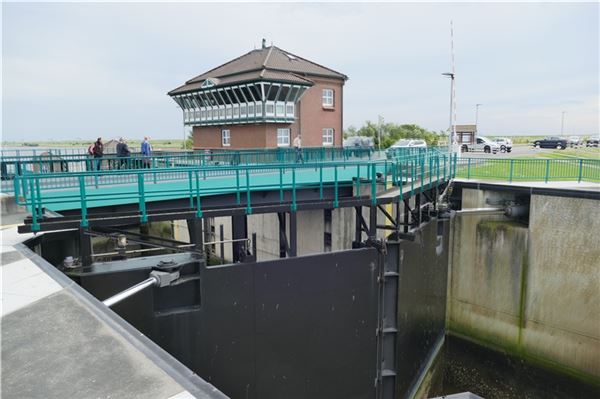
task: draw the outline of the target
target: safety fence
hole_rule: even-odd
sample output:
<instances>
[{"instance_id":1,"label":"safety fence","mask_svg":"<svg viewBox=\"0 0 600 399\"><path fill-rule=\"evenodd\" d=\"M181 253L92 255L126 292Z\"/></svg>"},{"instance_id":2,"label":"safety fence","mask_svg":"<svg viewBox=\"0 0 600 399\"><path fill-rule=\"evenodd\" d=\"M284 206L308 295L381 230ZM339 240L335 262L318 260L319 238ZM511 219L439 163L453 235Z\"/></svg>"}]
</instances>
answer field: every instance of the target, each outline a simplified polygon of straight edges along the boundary
<instances>
[{"instance_id":1,"label":"safety fence","mask_svg":"<svg viewBox=\"0 0 600 399\"><path fill-rule=\"evenodd\" d=\"M48 154L33 156L6 156L0 158L0 169L2 182L1 187L2 192L12 192L14 188L13 183L14 177L32 173L39 174L59 174L69 172L82 172L124 170L155 169L189 167L213 167L220 168L224 166L322 162L337 161L369 160L383 158L385 154L376 152L368 148L336 148L312 147L299 150L292 148L263 149L253 150L219 150L188 152L157 153L152 156L144 156L138 153L125 157L118 157L114 155L107 155L100 158L95 158L85 154L74 154L66 156L59 156L52 154ZM432 153L438 154L437 149L415 148L408 148L394 152L394 157ZM52 187L59 187L54 183Z\"/></svg>"},{"instance_id":2,"label":"safety fence","mask_svg":"<svg viewBox=\"0 0 600 399\"><path fill-rule=\"evenodd\" d=\"M252 192L268 190L280 191L280 203L289 202L292 210L297 208L297 189L313 188L318 190L322 200L324 187L332 188L334 193L334 207L338 206L340 187L355 186L354 196L365 192L364 185L368 185L370 199L375 205L377 196L377 184L404 186L413 193L454 177L456 157L451 160L447 155L432 151L421 151L394 159L364 160L350 160L296 163L278 163L254 165L189 166L147 169L107 170L83 172L51 173L28 173L14 177L14 194L18 204L26 206L31 211L33 232L39 228L39 221L43 216L44 209L55 210L75 209L81 211L81 225L85 227L88 223L87 210L94 207L138 203L141 223L147 221L147 202L187 198L191 209L195 209L197 217L202 217L202 197L231 193L235 194L238 205L244 205L248 214L252 213ZM284 198L284 192L291 192L291 198Z\"/></svg>"},{"instance_id":3,"label":"safety fence","mask_svg":"<svg viewBox=\"0 0 600 399\"><path fill-rule=\"evenodd\" d=\"M138 152L126 157L118 157L114 154L107 154L103 157L95 158L86 154L72 154L60 155L50 152L37 155L5 156L0 157L0 174L2 181L2 191L12 191L11 181L17 176L29 173L48 173L81 172L99 170L124 170L150 168L166 168L198 166L254 165L259 164L274 163L317 162L343 160L372 159L373 150L359 148L355 149L335 148L305 148L300 151L289 148L274 149L242 150L218 150L187 152L157 152L151 156L144 156Z\"/></svg>"},{"instance_id":4,"label":"safety fence","mask_svg":"<svg viewBox=\"0 0 600 399\"><path fill-rule=\"evenodd\" d=\"M547 183L555 181L600 182L600 159L498 159L476 158L462 158L457 161L456 177L468 179L489 180L500 180L509 182L518 181L543 181Z\"/></svg>"}]
</instances>

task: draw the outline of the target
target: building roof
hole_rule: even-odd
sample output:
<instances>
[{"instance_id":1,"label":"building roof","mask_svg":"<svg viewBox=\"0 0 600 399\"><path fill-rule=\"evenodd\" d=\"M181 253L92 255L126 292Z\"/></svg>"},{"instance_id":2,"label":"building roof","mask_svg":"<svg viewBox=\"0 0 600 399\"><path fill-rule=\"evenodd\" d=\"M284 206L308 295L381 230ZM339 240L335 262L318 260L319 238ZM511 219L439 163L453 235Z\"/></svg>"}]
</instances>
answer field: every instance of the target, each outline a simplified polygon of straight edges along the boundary
<instances>
[{"instance_id":1,"label":"building roof","mask_svg":"<svg viewBox=\"0 0 600 399\"><path fill-rule=\"evenodd\" d=\"M201 89L202 84L208 79L216 86L230 85L249 81L266 80L273 80L306 85L312 85L311 76L347 80L348 76L293 54L274 46L253 50L239 57L189 80L183 85L169 92L169 95L177 94Z\"/></svg>"},{"instance_id":2,"label":"building roof","mask_svg":"<svg viewBox=\"0 0 600 399\"><path fill-rule=\"evenodd\" d=\"M476 132L477 130L477 126L473 124L471 125L455 125L455 128L456 132Z\"/></svg>"}]
</instances>

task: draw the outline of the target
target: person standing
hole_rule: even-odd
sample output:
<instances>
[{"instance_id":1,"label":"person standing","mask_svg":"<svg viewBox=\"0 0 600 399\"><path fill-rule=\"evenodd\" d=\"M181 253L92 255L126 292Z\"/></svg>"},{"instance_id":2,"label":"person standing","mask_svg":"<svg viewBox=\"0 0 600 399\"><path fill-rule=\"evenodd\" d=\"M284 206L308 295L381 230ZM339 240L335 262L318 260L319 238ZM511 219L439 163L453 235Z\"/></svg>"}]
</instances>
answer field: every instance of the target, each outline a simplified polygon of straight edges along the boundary
<instances>
[{"instance_id":1,"label":"person standing","mask_svg":"<svg viewBox=\"0 0 600 399\"><path fill-rule=\"evenodd\" d=\"M119 142L116 147L117 155L119 159L119 169L124 169L128 168L128 164L129 158L131 153L126 142L125 141L123 137L119 138Z\"/></svg>"},{"instance_id":2,"label":"person standing","mask_svg":"<svg viewBox=\"0 0 600 399\"><path fill-rule=\"evenodd\" d=\"M301 142L301 136L299 133L295 138L293 142L293 147L295 148L296 152L296 163L303 163L302 149Z\"/></svg>"},{"instance_id":3,"label":"person standing","mask_svg":"<svg viewBox=\"0 0 600 399\"><path fill-rule=\"evenodd\" d=\"M141 144L141 151L142 155L144 158L143 160L144 168L150 168L151 162L150 156L151 158L152 154L152 147L149 141L149 137L145 136Z\"/></svg>"},{"instance_id":4,"label":"person standing","mask_svg":"<svg viewBox=\"0 0 600 399\"><path fill-rule=\"evenodd\" d=\"M93 149L93 154L96 164L96 168L97 170L101 170L102 161L103 153L103 146L102 139L100 136L95 143Z\"/></svg>"}]
</instances>

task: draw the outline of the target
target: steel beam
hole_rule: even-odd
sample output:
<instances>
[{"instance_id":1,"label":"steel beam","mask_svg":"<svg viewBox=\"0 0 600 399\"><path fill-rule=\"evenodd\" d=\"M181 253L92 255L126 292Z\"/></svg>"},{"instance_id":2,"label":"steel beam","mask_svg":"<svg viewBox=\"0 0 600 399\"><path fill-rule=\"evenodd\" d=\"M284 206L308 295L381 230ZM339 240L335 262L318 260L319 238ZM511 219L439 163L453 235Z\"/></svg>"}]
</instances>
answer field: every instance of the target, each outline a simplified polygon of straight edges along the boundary
<instances>
[{"instance_id":1,"label":"steel beam","mask_svg":"<svg viewBox=\"0 0 600 399\"><path fill-rule=\"evenodd\" d=\"M80 252L81 266L90 266L92 263L92 252L91 235L87 234L85 229L79 228Z\"/></svg>"},{"instance_id":2,"label":"steel beam","mask_svg":"<svg viewBox=\"0 0 600 399\"><path fill-rule=\"evenodd\" d=\"M287 255L289 247L288 244L287 239L286 216L285 212L277 212L278 219L279 231L279 254L280 258L285 258Z\"/></svg>"},{"instance_id":3,"label":"steel beam","mask_svg":"<svg viewBox=\"0 0 600 399\"><path fill-rule=\"evenodd\" d=\"M232 240L246 239L248 238L247 229L247 215L240 215L231 217L232 231ZM233 247L233 261L234 263L243 261L245 257L247 249L246 247L246 243L242 241L234 241L232 245Z\"/></svg>"},{"instance_id":4,"label":"steel beam","mask_svg":"<svg viewBox=\"0 0 600 399\"><path fill-rule=\"evenodd\" d=\"M289 230L290 230L289 239L290 237L289 244L289 257L297 257L297 212L289 212L290 225Z\"/></svg>"}]
</instances>

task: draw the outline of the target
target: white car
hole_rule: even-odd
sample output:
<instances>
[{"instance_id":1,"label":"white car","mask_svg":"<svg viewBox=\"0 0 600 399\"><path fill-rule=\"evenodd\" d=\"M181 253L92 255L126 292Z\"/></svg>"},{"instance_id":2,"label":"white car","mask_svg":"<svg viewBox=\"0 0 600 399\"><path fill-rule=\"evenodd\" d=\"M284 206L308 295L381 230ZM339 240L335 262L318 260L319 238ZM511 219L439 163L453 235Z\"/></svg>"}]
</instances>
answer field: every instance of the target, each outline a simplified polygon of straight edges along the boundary
<instances>
[{"instance_id":1,"label":"white car","mask_svg":"<svg viewBox=\"0 0 600 399\"><path fill-rule=\"evenodd\" d=\"M500 149L500 145L493 141L485 137L481 136L477 136L475 143L463 143L461 146L461 152L472 152L481 151L485 153L492 153L496 154Z\"/></svg>"},{"instance_id":2,"label":"white car","mask_svg":"<svg viewBox=\"0 0 600 399\"><path fill-rule=\"evenodd\" d=\"M570 136L568 139L568 144L571 146L577 146L581 144L582 144L582 140L580 136Z\"/></svg>"},{"instance_id":3,"label":"white car","mask_svg":"<svg viewBox=\"0 0 600 399\"><path fill-rule=\"evenodd\" d=\"M427 144L425 140L417 139L401 139L392 145L390 148L427 148Z\"/></svg>"},{"instance_id":4,"label":"white car","mask_svg":"<svg viewBox=\"0 0 600 399\"><path fill-rule=\"evenodd\" d=\"M512 150L512 142L509 138L505 138L502 137L498 138L494 138L496 139L492 140L500 146L500 151L503 152L511 152Z\"/></svg>"}]
</instances>

